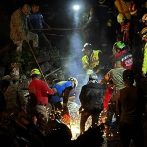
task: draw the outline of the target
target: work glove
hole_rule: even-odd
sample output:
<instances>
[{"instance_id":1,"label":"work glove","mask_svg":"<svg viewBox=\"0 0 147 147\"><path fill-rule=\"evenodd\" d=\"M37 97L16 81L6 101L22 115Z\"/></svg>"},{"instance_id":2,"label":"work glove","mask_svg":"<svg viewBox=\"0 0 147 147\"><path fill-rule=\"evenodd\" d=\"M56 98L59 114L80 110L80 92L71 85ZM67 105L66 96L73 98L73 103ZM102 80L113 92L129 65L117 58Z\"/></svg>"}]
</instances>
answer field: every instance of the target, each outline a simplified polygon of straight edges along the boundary
<instances>
[{"instance_id":1,"label":"work glove","mask_svg":"<svg viewBox=\"0 0 147 147\"><path fill-rule=\"evenodd\" d=\"M61 121L65 123L66 125L70 125L71 118L70 117L69 112L67 106L65 106L64 105L63 110L61 113Z\"/></svg>"}]
</instances>

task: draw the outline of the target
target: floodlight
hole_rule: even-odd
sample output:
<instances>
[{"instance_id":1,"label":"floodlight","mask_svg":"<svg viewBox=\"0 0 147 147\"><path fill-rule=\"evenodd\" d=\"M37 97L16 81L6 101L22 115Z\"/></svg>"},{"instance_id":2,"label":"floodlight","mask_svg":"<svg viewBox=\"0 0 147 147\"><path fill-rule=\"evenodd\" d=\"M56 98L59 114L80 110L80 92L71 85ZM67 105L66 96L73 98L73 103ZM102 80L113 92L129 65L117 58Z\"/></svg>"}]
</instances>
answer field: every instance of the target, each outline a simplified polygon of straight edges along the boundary
<instances>
[{"instance_id":1,"label":"floodlight","mask_svg":"<svg viewBox=\"0 0 147 147\"><path fill-rule=\"evenodd\" d=\"M73 8L75 10L79 10L80 6L78 5L74 5Z\"/></svg>"}]
</instances>

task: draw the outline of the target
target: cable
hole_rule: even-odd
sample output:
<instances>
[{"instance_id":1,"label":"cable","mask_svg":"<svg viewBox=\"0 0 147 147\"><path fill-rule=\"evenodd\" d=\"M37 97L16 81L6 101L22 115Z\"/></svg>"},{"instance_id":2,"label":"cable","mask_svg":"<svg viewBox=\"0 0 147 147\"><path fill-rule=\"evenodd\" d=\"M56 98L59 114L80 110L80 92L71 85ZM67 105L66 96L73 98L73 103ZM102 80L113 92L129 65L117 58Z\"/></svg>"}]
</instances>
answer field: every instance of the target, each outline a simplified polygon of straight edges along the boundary
<instances>
[{"instance_id":1,"label":"cable","mask_svg":"<svg viewBox=\"0 0 147 147\"><path fill-rule=\"evenodd\" d=\"M30 49L32 53L37 64L42 75L46 83L47 83L47 82L44 75L42 70L40 66L34 53L32 49L32 48L28 42L28 44Z\"/></svg>"}]
</instances>

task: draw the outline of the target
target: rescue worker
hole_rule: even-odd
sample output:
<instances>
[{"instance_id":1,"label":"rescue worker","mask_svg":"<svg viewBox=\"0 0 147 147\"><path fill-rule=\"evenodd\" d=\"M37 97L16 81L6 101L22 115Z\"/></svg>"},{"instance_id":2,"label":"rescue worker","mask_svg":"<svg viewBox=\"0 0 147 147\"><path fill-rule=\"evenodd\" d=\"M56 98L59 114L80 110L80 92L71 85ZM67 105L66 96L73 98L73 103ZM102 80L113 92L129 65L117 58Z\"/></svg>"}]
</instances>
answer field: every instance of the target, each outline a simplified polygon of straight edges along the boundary
<instances>
[{"instance_id":1,"label":"rescue worker","mask_svg":"<svg viewBox=\"0 0 147 147\"><path fill-rule=\"evenodd\" d=\"M95 128L96 128L98 124L99 116L101 112L103 109L104 90L104 86L99 83L98 84L98 79L96 75L97 74L93 74L89 76L89 79L88 84L84 85L81 90L79 97L81 105L80 109L79 110L81 114L80 129L80 134L82 134L85 130L85 124L89 116L92 116L92 127Z\"/></svg>"},{"instance_id":2,"label":"rescue worker","mask_svg":"<svg viewBox=\"0 0 147 147\"><path fill-rule=\"evenodd\" d=\"M48 99L48 95L53 95L56 91L56 89L52 89L48 87L48 86L44 81L40 80L41 73L40 72L38 69L33 69L30 74L32 80L29 85L28 88L30 96L30 108L31 116L34 122L38 121L37 122L37 127L44 133L46 125L48 120L47 109ZM37 121L36 119L37 117Z\"/></svg>"},{"instance_id":3,"label":"rescue worker","mask_svg":"<svg viewBox=\"0 0 147 147\"><path fill-rule=\"evenodd\" d=\"M145 43L144 50L143 48L144 55L143 60L142 71L142 75L145 76L146 76L147 72L147 27L143 28L141 32L142 38L142 39Z\"/></svg>"},{"instance_id":4,"label":"rescue worker","mask_svg":"<svg viewBox=\"0 0 147 147\"><path fill-rule=\"evenodd\" d=\"M113 47L113 62L117 61L121 61L121 64L123 68L128 69L132 69L133 63L133 59L132 55L128 50L127 52L127 47L123 42L119 41L115 43Z\"/></svg>"},{"instance_id":5,"label":"rescue worker","mask_svg":"<svg viewBox=\"0 0 147 147\"><path fill-rule=\"evenodd\" d=\"M70 93L71 93L72 89L74 89L78 86L78 82L76 78L72 77L71 77L67 80L69 81L62 81L58 82L53 85L53 88L57 89L57 93L53 94L55 95L50 96L50 103L54 105L55 109L55 110L59 110L59 111L63 110L61 114L61 115L64 119L64 115L66 118L65 118L66 120L64 121L68 121L65 123L69 124L70 122L70 118L67 105Z\"/></svg>"},{"instance_id":6,"label":"rescue worker","mask_svg":"<svg viewBox=\"0 0 147 147\"><path fill-rule=\"evenodd\" d=\"M121 62L122 61L116 61L114 64L114 69L111 69L105 76L105 80L108 81L111 79L112 80L114 85L114 89L113 94L108 105L107 116L106 124L109 126L111 125L113 115L115 114L116 119L116 123L118 123L119 119L119 118L116 114L116 95L119 90L125 87L123 81L123 72L126 70L122 67Z\"/></svg>"},{"instance_id":7,"label":"rescue worker","mask_svg":"<svg viewBox=\"0 0 147 147\"><path fill-rule=\"evenodd\" d=\"M133 2L130 0L131 1L123 0L115 0L114 5L117 16L120 12L121 13L125 14L127 20L130 20L131 19L131 15L129 9L129 8Z\"/></svg>"},{"instance_id":8,"label":"rescue worker","mask_svg":"<svg viewBox=\"0 0 147 147\"><path fill-rule=\"evenodd\" d=\"M83 32L84 42L90 42L90 43L95 45L97 41L96 38L98 37L96 36L98 32L98 28L99 24L97 19L96 18L93 7L86 6L88 7L86 11L89 11L85 13L82 15L82 16L81 20L80 25L83 30Z\"/></svg>"},{"instance_id":9,"label":"rescue worker","mask_svg":"<svg viewBox=\"0 0 147 147\"><path fill-rule=\"evenodd\" d=\"M39 38L39 45L41 48L45 48L50 49L52 48L50 43L49 41L41 29L47 28L45 29L51 30L51 29L48 24L44 21L44 19L42 15L39 11L39 6L37 4L33 4L31 8L32 12L30 16L28 17L28 21L29 21L28 25L30 25L30 27L33 31L33 32L37 34Z\"/></svg>"},{"instance_id":10,"label":"rescue worker","mask_svg":"<svg viewBox=\"0 0 147 147\"><path fill-rule=\"evenodd\" d=\"M38 35L33 33L29 31L27 24L27 18L30 13L31 8L30 7L30 6L26 4L21 8L20 8L14 12L13 13L11 16L10 27L10 37L17 46L17 49L16 50L20 52L22 51L22 46L24 39L28 44L31 39L33 42L33 46L34 48L38 47Z\"/></svg>"},{"instance_id":11,"label":"rescue worker","mask_svg":"<svg viewBox=\"0 0 147 147\"><path fill-rule=\"evenodd\" d=\"M12 82L12 78L8 75L7 75L3 77L2 80L2 91L4 95L6 103L6 110L8 113L9 114L13 113L16 114L22 110L26 111L27 102L25 97L24 96L21 88L20 85L16 85L16 84Z\"/></svg>"},{"instance_id":12,"label":"rescue worker","mask_svg":"<svg viewBox=\"0 0 147 147\"><path fill-rule=\"evenodd\" d=\"M121 13L119 13L117 17L117 20L120 25L121 25L121 29L117 31L119 32L120 32L120 33L122 36L122 40L125 44L130 45L131 45L131 28L132 30L130 21L127 20L125 14Z\"/></svg>"},{"instance_id":13,"label":"rescue worker","mask_svg":"<svg viewBox=\"0 0 147 147\"><path fill-rule=\"evenodd\" d=\"M82 50L85 54L86 55L82 57L82 61L83 67L86 71L87 75L88 74L98 73L99 71L99 67L100 67L99 63L101 63L101 52L102 54L101 50L92 50L92 45L89 43L85 43L83 48Z\"/></svg>"},{"instance_id":14,"label":"rescue worker","mask_svg":"<svg viewBox=\"0 0 147 147\"><path fill-rule=\"evenodd\" d=\"M115 35L115 32L112 27L112 23L115 23L111 21L113 21L112 6L111 1L107 0L98 0L98 3L96 7L96 13L99 24L99 32L98 32L100 35L100 39L101 47L103 48L102 51L107 49L106 53L108 53L109 50L108 49L109 45L107 44L111 43L108 41L113 38L114 38L114 36L111 38L108 36L110 32L112 37L112 34ZM112 41L113 43L113 40Z\"/></svg>"}]
</instances>

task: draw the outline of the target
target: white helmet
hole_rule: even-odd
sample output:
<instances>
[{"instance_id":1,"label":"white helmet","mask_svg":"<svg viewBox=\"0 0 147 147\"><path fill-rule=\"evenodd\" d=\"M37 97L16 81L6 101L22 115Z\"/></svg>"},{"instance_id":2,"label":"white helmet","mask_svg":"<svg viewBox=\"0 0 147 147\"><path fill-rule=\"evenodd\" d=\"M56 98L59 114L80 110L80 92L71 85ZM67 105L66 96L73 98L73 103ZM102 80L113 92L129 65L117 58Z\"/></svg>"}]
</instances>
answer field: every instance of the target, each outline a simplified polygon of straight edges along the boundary
<instances>
[{"instance_id":1,"label":"white helmet","mask_svg":"<svg viewBox=\"0 0 147 147\"><path fill-rule=\"evenodd\" d=\"M78 80L76 78L72 77L71 77L67 80L70 81L74 81L75 85L76 88L78 85Z\"/></svg>"}]
</instances>

